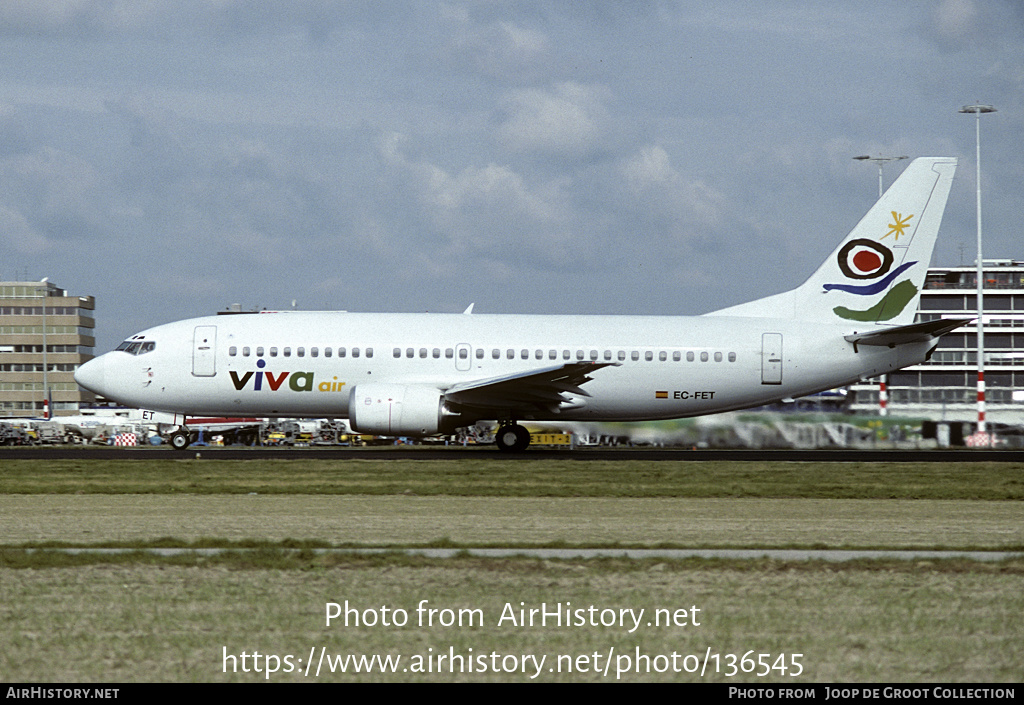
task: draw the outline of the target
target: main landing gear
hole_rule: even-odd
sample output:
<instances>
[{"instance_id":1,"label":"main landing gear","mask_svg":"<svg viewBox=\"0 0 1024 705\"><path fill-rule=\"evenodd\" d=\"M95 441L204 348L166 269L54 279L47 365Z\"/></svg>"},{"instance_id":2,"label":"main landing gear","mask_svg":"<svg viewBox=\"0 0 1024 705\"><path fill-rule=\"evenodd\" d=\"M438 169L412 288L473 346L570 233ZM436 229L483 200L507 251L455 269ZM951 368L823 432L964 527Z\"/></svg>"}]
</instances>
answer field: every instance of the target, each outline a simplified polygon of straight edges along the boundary
<instances>
[{"instance_id":1,"label":"main landing gear","mask_svg":"<svg viewBox=\"0 0 1024 705\"><path fill-rule=\"evenodd\" d=\"M528 430L521 425L510 423L501 426L495 436L495 442L499 449L504 452L522 452L530 445L530 434Z\"/></svg>"}]
</instances>

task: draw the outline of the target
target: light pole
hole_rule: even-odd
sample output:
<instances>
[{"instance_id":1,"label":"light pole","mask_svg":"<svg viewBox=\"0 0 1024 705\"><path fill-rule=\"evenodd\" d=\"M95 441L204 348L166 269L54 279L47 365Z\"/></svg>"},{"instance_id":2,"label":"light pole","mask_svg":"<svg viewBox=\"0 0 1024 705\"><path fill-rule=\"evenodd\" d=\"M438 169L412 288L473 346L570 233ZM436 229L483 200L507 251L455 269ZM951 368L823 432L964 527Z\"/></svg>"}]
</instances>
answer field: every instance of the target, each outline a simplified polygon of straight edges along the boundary
<instances>
[{"instance_id":1,"label":"light pole","mask_svg":"<svg viewBox=\"0 0 1024 705\"><path fill-rule=\"evenodd\" d=\"M908 156L886 157L872 157L865 155L852 158L855 160L876 162L878 164L879 184L879 199L883 194L883 186L882 169L885 163L892 161L895 161L908 159Z\"/></svg>"},{"instance_id":2,"label":"light pole","mask_svg":"<svg viewBox=\"0 0 1024 705\"><path fill-rule=\"evenodd\" d=\"M881 156L877 157L871 157L867 155L859 156L852 158L855 160L876 162L878 166L879 190L879 199L881 199L883 192L883 181L882 170L884 165L891 161L907 160L908 156L886 157ZM887 376L883 374L879 379L879 416L887 416Z\"/></svg>"},{"instance_id":3,"label":"light pole","mask_svg":"<svg viewBox=\"0 0 1024 705\"><path fill-rule=\"evenodd\" d=\"M44 416L49 420L53 415L53 410L49 408L48 379L47 340L47 325L46 308L49 292L48 276L41 279L42 288L36 290L42 292L42 343L43 377L43 400Z\"/></svg>"},{"instance_id":4,"label":"light pole","mask_svg":"<svg viewBox=\"0 0 1024 705\"><path fill-rule=\"evenodd\" d=\"M983 291L984 277L982 253L981 187L980 146L980 115L997 111L992 105L975 104L961 107L960 113L974 114L976 118L976 201L977 223L977 258L976 262L977 280L976 298L977 308L977 397L978 419L976 445L991 445L986 431L985 408L984 355L984 322Z\"/></svg>"}]
</instances>

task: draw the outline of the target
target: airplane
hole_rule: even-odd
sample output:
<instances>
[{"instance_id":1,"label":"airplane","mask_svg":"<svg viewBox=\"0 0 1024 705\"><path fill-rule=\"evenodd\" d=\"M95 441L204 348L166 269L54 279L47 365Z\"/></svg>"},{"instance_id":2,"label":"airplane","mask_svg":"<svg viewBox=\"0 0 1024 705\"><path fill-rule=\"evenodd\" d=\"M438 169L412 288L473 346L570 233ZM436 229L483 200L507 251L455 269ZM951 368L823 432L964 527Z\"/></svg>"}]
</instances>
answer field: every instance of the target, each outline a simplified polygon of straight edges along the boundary
<instances>
[{"instance_id":1,"label":"airplane","mask_svg":"<svg viewBox=\"0 0 1024 705\"><path fill-rule=\"evenodd\" d=\"M957 163L956 157L928 157L915 159L809 279L793 290L698 316L536 315L463 313L233 312L161 325L135 334L111 351L83 364L74 375L80 386L121 404L184 415L347 418L358 433L394 436L449 434L482 420L497 421L496 446L504 452L525 451L531 438L521 422L551 420L578 421L639 421L689 417L753 407L828 390L926 361L942 336L971 319L913 321ZM184 423L171 437L172 446L183 450L190 442Z\"/></svg>"}]
</instances>

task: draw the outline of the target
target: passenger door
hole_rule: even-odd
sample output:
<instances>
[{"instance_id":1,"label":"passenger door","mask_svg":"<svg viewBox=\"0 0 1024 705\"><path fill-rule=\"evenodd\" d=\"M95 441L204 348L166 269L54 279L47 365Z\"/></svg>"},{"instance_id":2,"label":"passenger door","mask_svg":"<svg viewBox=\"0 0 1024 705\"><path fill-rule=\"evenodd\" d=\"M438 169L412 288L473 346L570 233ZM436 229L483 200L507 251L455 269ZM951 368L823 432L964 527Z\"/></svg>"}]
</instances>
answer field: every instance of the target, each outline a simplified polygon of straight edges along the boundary
<instances>
[{"instance_id":1,"label":"passenger door","mask_svg":"<svg viewBox=\"0 0 1024 705\"><path fill-rule=\"evenodd\" d=\"M783 366L783 335L779 333L763 333L762 338L762 384L778 385L782 384Z\"/></svg>"},{"instance_id":2,"label":"passenger door","mask_svg":"<svg viewBox=\"0 0 1024 705\"><path fill-rule=\"evenodd\" d=\"M193 376L202 377L211 377L216 375L215 361L216 349L216 326L197 326L194 331L193 352Z\"/></svg>"}]
</instances>

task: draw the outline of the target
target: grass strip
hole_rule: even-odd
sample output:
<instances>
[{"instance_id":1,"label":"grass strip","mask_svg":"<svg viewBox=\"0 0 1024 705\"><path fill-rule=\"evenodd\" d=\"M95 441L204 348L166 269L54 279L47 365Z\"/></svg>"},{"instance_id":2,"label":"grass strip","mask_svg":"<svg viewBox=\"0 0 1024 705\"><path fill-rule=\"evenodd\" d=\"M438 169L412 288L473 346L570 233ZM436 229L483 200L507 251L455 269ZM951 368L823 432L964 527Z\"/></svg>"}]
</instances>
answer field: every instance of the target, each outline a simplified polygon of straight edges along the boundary
<instances>
[{"instance_id":1,"label":"grass strip","mask_svg":"<svg viewBox=\"0 0 1024 705\"><path fill-rule=\"evenodd\" d=\"M252 460L240 461L205 459L99 460L13 460L5 462L0 478L0 494L226 494L424 495L522 497L711 497L1024 500L1024 464L979 462L947 465L933 463L747 462L720 461L690 462L624 460L581 463L567 460L514 460L469 458L462 460Z\"/></svg>"}]
</instances>

